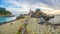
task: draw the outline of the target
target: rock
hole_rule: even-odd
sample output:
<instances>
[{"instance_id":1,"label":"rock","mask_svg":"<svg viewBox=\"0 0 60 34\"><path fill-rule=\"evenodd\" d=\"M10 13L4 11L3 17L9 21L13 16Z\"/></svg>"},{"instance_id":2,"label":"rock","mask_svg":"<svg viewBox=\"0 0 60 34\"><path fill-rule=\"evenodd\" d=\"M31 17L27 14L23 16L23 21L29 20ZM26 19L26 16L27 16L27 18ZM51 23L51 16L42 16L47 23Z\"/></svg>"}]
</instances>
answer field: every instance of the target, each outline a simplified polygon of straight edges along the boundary
<instances>
[{"instance_id":1,"label":"rock","mask_svg":"<svg viewBox=\"0 0 60 34\"><path fill-rule=\"evenodd\" d=\"M55 17L49 20L48 22L52 23L53 24L60 24L60 16L55 16Z\"/></svg>"}]
</instances>

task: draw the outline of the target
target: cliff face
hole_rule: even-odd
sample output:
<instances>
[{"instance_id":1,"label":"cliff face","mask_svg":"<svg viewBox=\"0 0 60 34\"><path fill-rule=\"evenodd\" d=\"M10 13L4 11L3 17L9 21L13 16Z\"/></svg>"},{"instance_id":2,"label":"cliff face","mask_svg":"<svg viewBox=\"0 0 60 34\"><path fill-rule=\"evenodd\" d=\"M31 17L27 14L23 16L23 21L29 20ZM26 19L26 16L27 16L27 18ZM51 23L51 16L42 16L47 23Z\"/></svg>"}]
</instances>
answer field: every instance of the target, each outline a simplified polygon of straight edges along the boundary
<instances>
[{"instance_id":1,"label":"cliff face","mask_svg":"<svg viewBox=\"0 0 60 34\"><path fill-rule=\"evenodd\" d=\"M4 8L1 8L0 6L0 16L10 16L12 13L8 11Z\"/></svg>"}]
</instances>

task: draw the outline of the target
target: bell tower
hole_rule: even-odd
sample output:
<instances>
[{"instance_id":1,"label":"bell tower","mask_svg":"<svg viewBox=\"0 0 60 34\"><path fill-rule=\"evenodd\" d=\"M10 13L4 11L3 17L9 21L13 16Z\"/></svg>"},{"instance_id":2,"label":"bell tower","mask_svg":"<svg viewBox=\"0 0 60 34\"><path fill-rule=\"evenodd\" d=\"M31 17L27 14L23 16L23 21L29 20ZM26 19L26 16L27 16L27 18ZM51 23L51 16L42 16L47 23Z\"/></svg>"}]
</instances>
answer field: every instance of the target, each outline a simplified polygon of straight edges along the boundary
<instances>
[{"instance_id":1,"label":"bell tower","mask_svg":"<svg viewBox=\"0 0 60 34\"><path fill-rule=\"evenodd\" d=\"M30 8L29 14L30 16L30 18L33 12Z\"/></svg>"},{"instance_id":2,"label":"bell tower","mask_svg":"<svg viewBox=\"0 0 60 34\"><path fill-rule=\"evenodd\" d=\"M32 11L31 10L30 8L29 15L30 15Z\"/></svg>"}]
</instances>

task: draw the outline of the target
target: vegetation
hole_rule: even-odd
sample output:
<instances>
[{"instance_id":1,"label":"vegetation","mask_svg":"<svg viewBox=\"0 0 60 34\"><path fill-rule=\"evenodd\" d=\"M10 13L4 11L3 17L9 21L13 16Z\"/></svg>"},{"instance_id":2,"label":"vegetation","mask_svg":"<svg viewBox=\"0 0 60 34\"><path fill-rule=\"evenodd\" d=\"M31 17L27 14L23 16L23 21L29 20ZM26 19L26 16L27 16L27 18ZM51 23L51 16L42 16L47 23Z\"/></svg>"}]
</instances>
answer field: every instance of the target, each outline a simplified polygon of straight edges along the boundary
<instances>
[{"instance_id":1,"label":"vegetation","mask_svg":"<svg viewBox=\"0 0 60 34\"><path fill-rule=\"evenodd\" d=\"M0 6L0 16L5 15L11 15L11 12L7 11L5 8L1 8Z\"/></svg>"},{"instance_id":2,"label":"vegetation","mask_svg":"<svg viewBox=\"0 0 60 34\"><path fill-rule=\"evenodd\" d=\"M51 25L41 24L43 25L39 24L38 23L38 19L32 18L28 21L28 24L26 28L27 28L27 32L26 30L27 34L60 34L60 26L59 28L55 26ZM23 23L23 26L22 24L18 30L17 34L21 34L22 29L25 25Z\"/></svg>"}]
</instances>

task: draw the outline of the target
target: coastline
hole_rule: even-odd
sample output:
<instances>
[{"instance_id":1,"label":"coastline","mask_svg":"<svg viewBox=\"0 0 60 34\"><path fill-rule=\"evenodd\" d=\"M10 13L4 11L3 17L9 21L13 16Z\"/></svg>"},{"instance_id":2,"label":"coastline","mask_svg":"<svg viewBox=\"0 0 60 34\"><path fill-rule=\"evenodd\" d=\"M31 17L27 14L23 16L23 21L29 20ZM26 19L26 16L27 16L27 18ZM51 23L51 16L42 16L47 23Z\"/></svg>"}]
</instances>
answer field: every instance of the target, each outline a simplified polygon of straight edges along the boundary
<instances>
[{"instance_id":1,"label":"coastline","mask_svg":"<svg viewBox=\"0 0 60 34\"><path fill-rule=\"evenodd\" d=\"M38 24L38 19L37 18L33 18L28 19L29 17L24 18L19 18L15 20L9 22L5 24L0 25L0 34L15 34L19 33L19 34L21 33L17 31L22 29L20 28L23 28L28 21L27 27L26 25L27 33L28 34L32 34L35 33L33 34L37 33L35 34L46 33L47 34L54 33L55 30L55 34L56 33L60 32L59 29L60 31L60 26L56 26L43 24ZM28 20L26 20L27 18ZM25 23L25 24L24 25L24 23ZM53 31L52 32L52 30L53 30ZM56 30L57 30L57 31L56 32Z\"/></svg>"},{"instance_id":2,"label":"coastline","mask_svg":"<svg viewBox=\"0 0 60 34\"><path fill-rule=\"evenodd\" d=\"M0 22L0 25L8 23L16 20L17 19L15 19L5 22ZM13 19L13 16L0 16L3 17L12 17Z\"/></svg>"},{"instance_id":3,"label":"coastline","mask_svg":"<svg viewBox=\"0 0 60 34\"><path fill-rule=\"evenodd\" d=\"M2 17L14 17L16 15L3 15ZM0 16L1 17L1 14Z\"/></svg>"},{"instance_id":4,"label":"coastline","mask_svg":"<svg viewBox=\"0 0 60 34\"><path fill-rule=\"evenodd\" d=\"M56 26L56 29L55 26L43 24L41 25L42 24L38 24L38 19L34 18L31 18L27 21L28 23L27 27L26 25L27 33L30 34L37 33L35 34L46 33L46 34L53 33L55 30L55 34L56 33L60 32L60 30L59 32L60 28L57 27L60 27L60 26ZM8 23L4 24L0 26L0 34L17 34L19 29L23 28L24 26L24 24L27 18L22 18L24 19L20 19L12 21ZM54 28L55 28L55 29L54 30ZM52 30L53 30L53 31L52 32ZM57 30L57 31L56 32L56 30Z\"/></svg>"},{"instance_id":5,"label":"coastline","mask_svg":"<svg viewBox=\"0 0 60 34\"><path fill-rule=\"evenodd\" d=\"M20 26L24 24L22 23L27 19L25 18L21 19L17 20L18 19L8 22L5 24L0 25L0 34L16 34L17 33Z\"/></svg>"},{"instance_id":6,"label":"coastline","mask_svg":"<svg viewBox=\"0 0 60 34\"><path fill-rule=\"evenodd\" d=\"M15 19L16 20L7 21L9 22L4 22L0 23L0 25L8 23L15 21L17 20Z\"/></svg>"},{"instance_id":7,"label":"coastline","mask_svg":"<svg viewBox=\"0 0 60 34\"><path fill-rule=\"evenodd\" d=\"M12 22L17 20L24 19L26 17L18 16L17 15L16 19L6 22L1 22L0 25ZM0 16L3 17L14 17L12 16Z\"/></svg>"}]
</instances>

